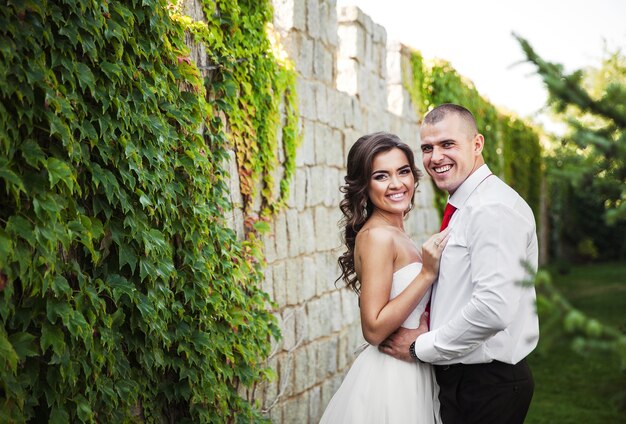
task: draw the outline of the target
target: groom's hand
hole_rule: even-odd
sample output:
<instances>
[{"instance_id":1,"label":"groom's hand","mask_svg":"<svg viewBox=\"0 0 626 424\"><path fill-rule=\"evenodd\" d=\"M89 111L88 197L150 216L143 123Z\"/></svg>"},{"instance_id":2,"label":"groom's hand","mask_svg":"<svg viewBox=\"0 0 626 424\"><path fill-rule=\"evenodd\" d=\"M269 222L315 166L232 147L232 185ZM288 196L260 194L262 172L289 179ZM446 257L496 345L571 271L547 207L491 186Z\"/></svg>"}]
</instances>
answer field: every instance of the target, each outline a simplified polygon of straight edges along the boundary
<instances>
[{"instance_id":1,"label":"groom's hand","mask_svg":"<svg viewBox=\"0 0 626 424\"><path fill-rule=\"evenodd\" d=\"M392 356L398 359L409 362L416 362L409 354L409 346L416 340L418 336L428 331L428 312L425 312L420 319L420 326L416 329L409 329L401 327L393 333L378 346L379 351Z\"/></svg>"}]
</instances>

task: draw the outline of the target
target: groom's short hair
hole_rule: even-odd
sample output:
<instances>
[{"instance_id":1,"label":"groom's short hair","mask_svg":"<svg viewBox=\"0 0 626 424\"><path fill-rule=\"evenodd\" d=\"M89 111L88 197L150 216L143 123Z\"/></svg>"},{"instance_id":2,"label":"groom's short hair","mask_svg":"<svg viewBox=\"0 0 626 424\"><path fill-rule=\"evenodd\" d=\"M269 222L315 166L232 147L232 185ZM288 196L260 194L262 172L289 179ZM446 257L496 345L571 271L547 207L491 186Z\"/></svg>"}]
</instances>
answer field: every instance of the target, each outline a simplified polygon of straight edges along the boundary
<instances>
[{"instance_id":1,"label":"groom's short hair","mask_svg":"<svg viewBox=\"0 0 626 424\"><path fill-rule=\"evenodd\" d=\"M436 107L427 113L423 121L423 125L433 125L444 119L447 115L452 113L457 115L462 118L474 133L478 132L476 121L472 113L464 107L453 103L445 103Z\"/></svg>"}]
</instances>

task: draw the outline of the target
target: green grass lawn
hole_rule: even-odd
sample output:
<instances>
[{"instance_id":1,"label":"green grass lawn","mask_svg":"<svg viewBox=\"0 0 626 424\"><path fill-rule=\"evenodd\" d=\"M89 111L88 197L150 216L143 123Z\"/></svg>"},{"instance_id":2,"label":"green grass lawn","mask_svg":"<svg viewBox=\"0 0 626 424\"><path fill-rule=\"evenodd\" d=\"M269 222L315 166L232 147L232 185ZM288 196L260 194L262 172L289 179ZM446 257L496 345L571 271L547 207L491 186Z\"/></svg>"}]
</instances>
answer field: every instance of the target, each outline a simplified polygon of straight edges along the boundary
<instances>
[{"instance_id":1,"label":"green grass lawn","mask_svg":"<svg viewBox=\"0 0 626 424\"><path fill-rule=\"evenodd\" d=\"M526 422L530 424L575 423L594 424L626 423L626 373L621 371L618 359L613 355L595 352L582 356L574 352L570 347L568 340L556 337L550 345L540 342L538 349L528 358L536 383L535 392ZM572 305L590 317L597 319L603 323L623 329L626 324L626 263L607 264L573 267L567 275L552 274L554 282Z\"/></svg>"}]
</instances>

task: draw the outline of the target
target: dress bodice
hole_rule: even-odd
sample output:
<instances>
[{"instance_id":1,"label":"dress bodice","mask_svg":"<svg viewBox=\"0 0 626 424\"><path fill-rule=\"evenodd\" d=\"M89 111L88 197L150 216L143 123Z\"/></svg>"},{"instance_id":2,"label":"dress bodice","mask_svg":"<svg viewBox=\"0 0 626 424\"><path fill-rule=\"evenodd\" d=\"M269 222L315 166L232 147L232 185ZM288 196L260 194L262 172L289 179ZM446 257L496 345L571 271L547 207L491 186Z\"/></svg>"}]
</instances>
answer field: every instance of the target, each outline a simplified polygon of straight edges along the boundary
<instances>
[{"instance_id":1,"label":"dress bodice","mask_svg":"<svg viewBox=\"0 0 626 424\"><path fill-rule=\"evenodd\" d=\"M422 264L417 262L413 262L396 271L393 275L392 280L392 285L390 293L390 300L399 295L411 282L419 273L422 268ZM427 305L430 299L430 293L431 289L429 288L424 295L417 306L402 324L402 327L409 328L417 328L419 325L419 320Z\"/></svg>"}]
</instances>

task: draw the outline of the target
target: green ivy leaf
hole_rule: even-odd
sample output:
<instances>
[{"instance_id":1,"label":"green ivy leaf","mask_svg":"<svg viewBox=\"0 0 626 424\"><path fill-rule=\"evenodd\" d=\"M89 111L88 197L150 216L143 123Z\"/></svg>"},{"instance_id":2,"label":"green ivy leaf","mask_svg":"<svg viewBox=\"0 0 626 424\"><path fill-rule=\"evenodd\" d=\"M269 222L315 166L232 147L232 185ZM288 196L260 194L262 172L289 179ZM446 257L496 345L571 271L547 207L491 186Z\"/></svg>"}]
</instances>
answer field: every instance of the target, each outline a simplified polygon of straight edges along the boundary
<instances>
[{"instance_id":1,"label":"green ivy leaf","mask_svg":"<svg viewBox=\"0 0 626 424\"><path fill-rule=\"evenodd\" d=\"M4 361L10 371L15 372L17 368L18 355L9 339L3 326L0 326L0 361Z\"/></svg>"},{"instance_id":2,"label":"green ivy leaf","mask_svg":"<svg viewBox=\"0 0 626 424\"><path fill-rule=\"evenodd\" d=\"M16 187L18 190L24 192L25 188L21 178L16 174L9 168L9 164L7 159L2 157L0 160L0 178L4 179L6 183L9 187L12 186Z\"/></svg>"},{"instance_id":3,"label":"green ivy leaf","mask_svg":"<svg viewBox=\"0 0 626 424\"><path fill-rule=\"evenodd\" d=\"M123 243L118 245L119 253L118 259L119 261L119 265L120 269L124 267L124 265L128 265L132 273L135 272L138 260L134 250L130 245Z\"/></svg>"},{"instance_id":4,"label":"green ivy leaf","mask_svg":"<svg viewBox=\"0 0 626 424\"><path fill-rule=\"evenodd\" d=\"M20 237L28 242L30 246L35 246L36 240L33 231L33 226L28 220L21 216L17 215L12 215L9 219L6 226L7 231L12 234Z\"/></svg>"},{"instance_id":5,"label":"green ivy leaf","mask_svg":"<svg viewBox=\"0 0 626 424\"><path fill-rule=\"evenodd\" d=\"M55 186L61 180L71 191L73 187L73 178L71 170L69 166L64 162L53 157L48 157L46 167L47 167L50 185L51 188Z\"/></svg>"},{"instance_id":6,"label":"green ivy leaf","mask_svg":"<svg viewBox=\"0 0 626 424\"><path fill-rule=\"evenodd\" d=\"M93 74L91 70L88 66L83 63L76 63L77 72L77 76L79 83L80 87L82 88L84 93L86 88L89 88L93 94L95 83L95 79Z\"/></svg>"},{"instance_id":7,"label":"green ivy leaf","mask_svg":"<svg viewBox=\"0 0 626 424\"><path fill-rule=\"evenodd\" d=\"M18 357L22 360L29 356L35 356L39 354L35 340L35 336L29 333L25 332L19 332L9 336L9 340L13 347Z\"/></svg>"},{"instance_id":8,"label":"green ivy leaf","mask_svg":"<svg viewBox=\"0 0 626 424\"><path fill-rule=\"evenodd\" d=\"M118 303L122 295L126 295L130 300L135 300L135 296L136 290L134 286L125 278L117 274L113 274L107 277L107 284L113 294L113 298L117 304Z\"/></svg>"},{"instance_id":9,"label":"green ivy leaf","mask_svg":"<svg viewBox=\"0 0 626 424\"><path fill-rule=\"evenodd\" d=\"M63 331L57 326L52 326L46 323L44 323L42 327L40 342L40 346L43 352L45 352L51 346L55 354L61 355L64 352L65 342Z\"/></svg>"},{"instance_id":10,"label":"green ivy leaf","mask_svg":"<svg viewBox=\"0 0 626 424\"><path fill-rule=\"evenodd\" d=\"M51 424L66 424L70 422L70 418L66 410L62 406L58 407L54 406L51 411L48 423Z\"/></svg>"},{"instance_id":11,"label":"green ivy leaf","mask_svg":"<svg viewBox=\"0 0 626 424\"><path fill-rule=\"evenodd\" d=\"M21 151L22 155L28 164L34 168L39 169L39 166L46 163L46 159L45 155L43 151L38 144L31 140L30 140L21 145Z\"/></svg>"},{"instance_id":12,"label":"green ivy leaf","mask_svg":"<svg viewBox=\"0 0 626 424\"><path fill-rule=\"evenodd\" d=\"M77 395L73 400L76 405L76 411L79 418L84 422L92 420L93 416L93 412L86 398L81 395Z\"/></svg>"},{"instance_id":13,"label":"green ivy leaf","mask_svg":"<svg viewBox=\"0 0 626 424\"><path fill-rule=\"evenodd\" d=\"M48 321L52 324L55 324L58 318L60 317L64 323L69 321L69 318L71 311L70 305L64 301L58 301L54 299L50 299L46 304L46 313Z\"/></svg>"},{"instance_id":14,"label":"green ivy leaf","mask_svg":"<svg viewBox=\"0 0 626 424\"><path fill-rule=\"evenodd\" d=\"M69 296L71 293L71 289L65 277L58 275L53 279L51 287L56 296L59 297L64 296L69 298Z\"/></svg>"}]
</instances>

